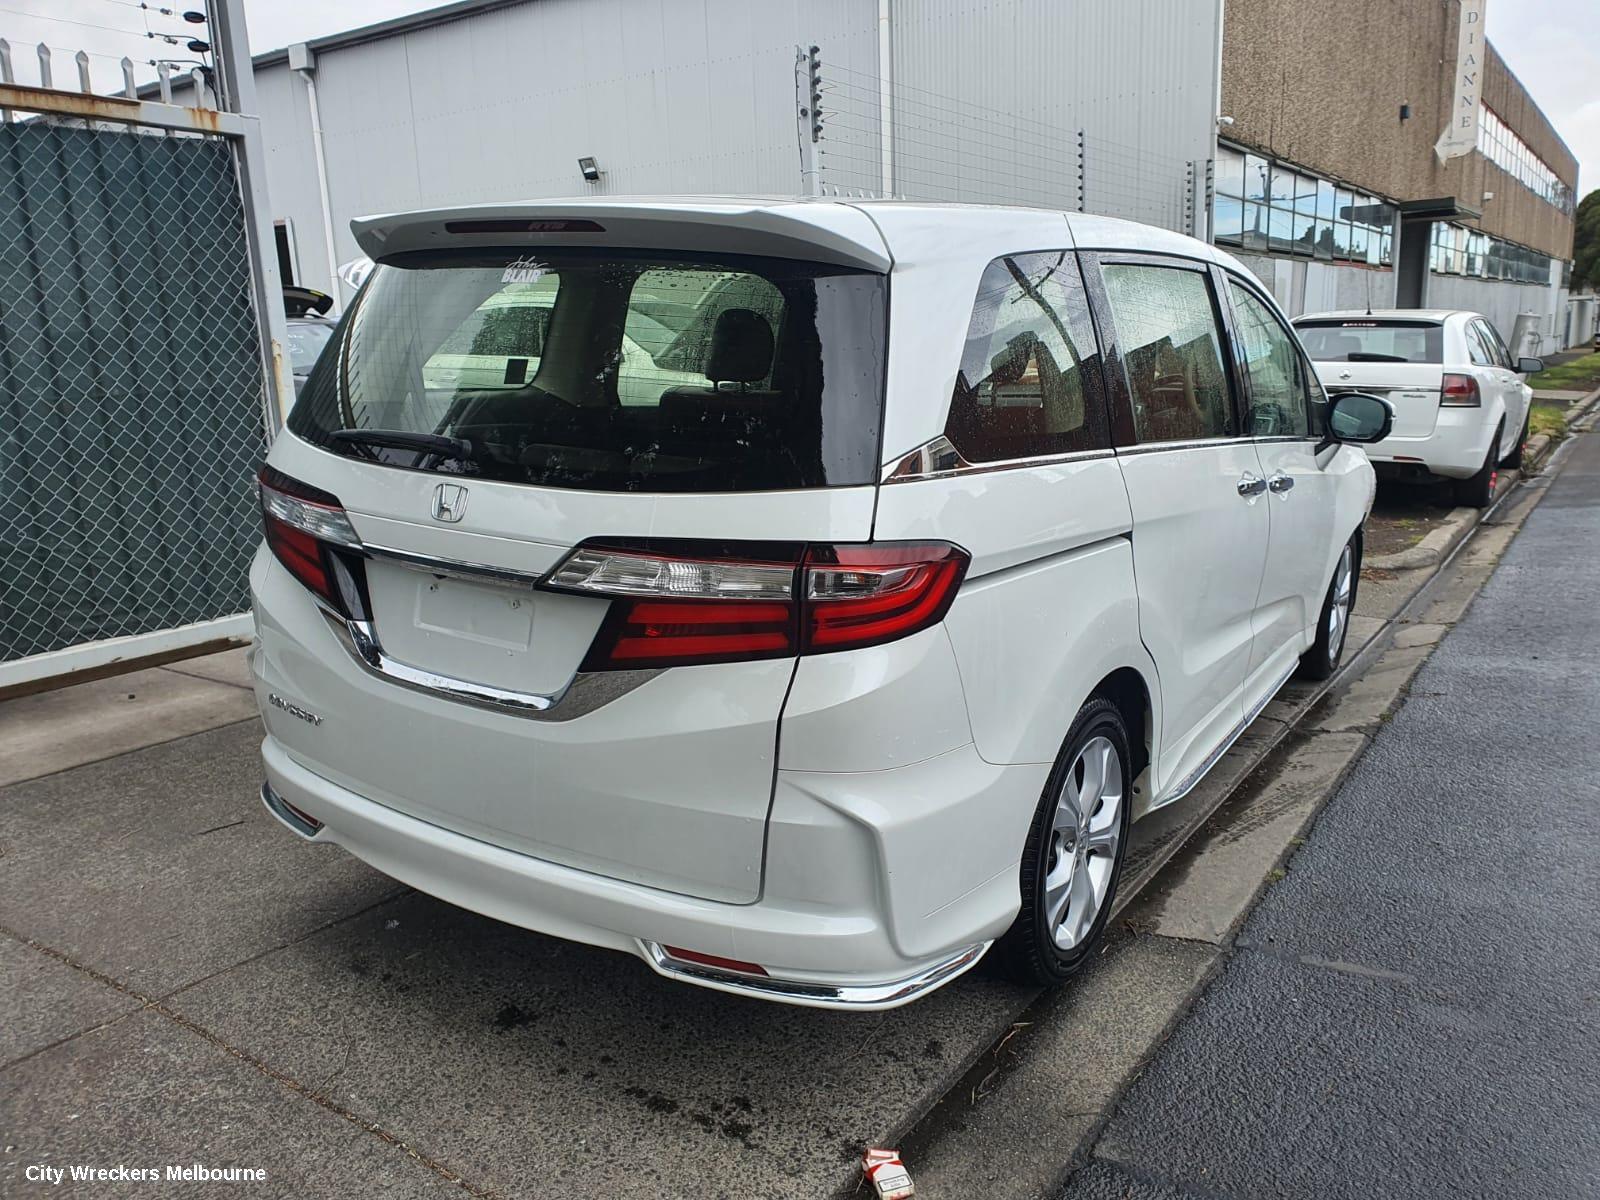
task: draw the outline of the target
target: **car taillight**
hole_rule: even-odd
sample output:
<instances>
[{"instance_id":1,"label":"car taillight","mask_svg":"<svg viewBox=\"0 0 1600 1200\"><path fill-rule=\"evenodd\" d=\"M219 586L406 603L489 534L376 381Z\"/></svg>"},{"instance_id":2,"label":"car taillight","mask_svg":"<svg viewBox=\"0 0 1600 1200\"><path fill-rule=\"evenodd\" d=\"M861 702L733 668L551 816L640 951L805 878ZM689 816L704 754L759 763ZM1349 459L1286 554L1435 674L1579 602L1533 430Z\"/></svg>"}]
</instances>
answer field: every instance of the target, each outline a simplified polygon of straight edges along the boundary
<instances>
[{"instance_id":1,"label":"car taillight","mask_svg":"<svg viewBox=\"0 0 1600 1200\"><path fill-rule=\"evenodd\" d=\"M937 624L948 610L970 559L964 550L941 541L839 545L766 544L742 546L675 542L617 543L594 541L577 546L543 581L542 587L608 597L614 602L582 666L589 671L744 661L854 649L895 640Z\"/></svg>"},{"instance_id":2,"label":"car taillight","mask_svg":"<svg viewBox=\"0 0 1600 1200\"><path fill-rule=\"evenodd\" d=\"M1481 407L1481 397L1478 384L1475 378L1470 375L1454 373L1445 373L1442 378L1440 402L1442 406Z\"/></svg>"},{"instance_id":3,"label":"car taillight","mask_svg":"<svg viewBox=\"0 0 1600 1200\"><path fill-rule=\"evenodd\" d=\"M337 607L346 608L340 597L341 582L335 578L329 553L329 547L359 547L360 541L337 497L299 481L269 466L262 466L258 478L265 537L268 547L289 572L312 592Z\"/></svg>"}]
</instances>

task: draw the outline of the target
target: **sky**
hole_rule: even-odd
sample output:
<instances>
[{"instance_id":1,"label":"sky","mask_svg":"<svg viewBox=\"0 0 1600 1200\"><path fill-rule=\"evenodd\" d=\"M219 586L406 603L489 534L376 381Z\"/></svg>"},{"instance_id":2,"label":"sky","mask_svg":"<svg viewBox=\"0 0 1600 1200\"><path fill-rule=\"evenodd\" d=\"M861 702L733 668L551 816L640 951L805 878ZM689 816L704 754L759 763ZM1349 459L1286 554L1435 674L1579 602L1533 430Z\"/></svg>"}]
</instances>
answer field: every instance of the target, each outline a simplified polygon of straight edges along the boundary
<instances>
[{"instance_id":1,"label":"sky","mask_svg":"<svg viewBox=\"0 0 1600 1200\"><path fill-rule=\"evenodd\" d=\"M1595 0L1487 0L1487 34L1580 161L1579 195L1600 186L1600 6ZM19 82L36 82L37 72L31 47L42 40L53 48L55 80L73 87L76 71L71 55L80 48L92 54L90 70L95 90L112 91L120 77L117 60L126 55L140 66L140 80L151 77L150 58L193 59L185 47L145 37L148 30L186 41L200 29L160 10L179 14L200 5L193 0L35 0L0 0L0 36L10 41ZM436 6L423 0L244 0L251 50L256 53Z\"/></svg>"}]
</instances>

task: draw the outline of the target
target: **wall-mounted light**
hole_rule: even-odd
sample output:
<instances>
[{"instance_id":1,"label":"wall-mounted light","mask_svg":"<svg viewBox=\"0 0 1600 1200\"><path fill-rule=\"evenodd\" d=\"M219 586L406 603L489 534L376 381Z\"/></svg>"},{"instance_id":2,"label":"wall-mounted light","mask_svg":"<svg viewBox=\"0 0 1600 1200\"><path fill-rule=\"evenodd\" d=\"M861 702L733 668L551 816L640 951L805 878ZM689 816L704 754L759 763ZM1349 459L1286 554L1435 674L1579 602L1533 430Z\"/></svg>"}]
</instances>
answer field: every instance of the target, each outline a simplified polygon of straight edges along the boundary
<instances>
[{"instance_id":1,"label":"wall-mounted light","mask_svg":"<svg viewBox=\"0 0 1600 1200\"><path fill-rule=\"evenodd\" d=\"M1492 191L1484 191L1482 195L1482 200L1485 202L1492 201L1495 197L1495 193Z\"/></svg>"},{"instance_id":2,"label":"wall-mounted light","mask_svg":"<svg viewBox=\"0 0 1600 1200\"><path fill-rule=\"evenodd\" d=\"M1411 115L1411 107L1409 103L1401 103L1399 110L1399 120L1404 121L1410 119Z\"/></svg>"},{"instance_id":3,"label":"wall-mounted light","mask_svg":"<svg viewBox=\"0 0 1600 1200\"><path fill-rule=\"evenodd\" d=\"M601 172L594 157L585 156L578 159L578 164L583 177L586 181L597 182L601 176Z\"/></svg>"},{"instance_id":4,"label":"wall-mounted light","mask_svg":"<svg viewBox=\"0 0 1600 1200\"><path fill-rule=\"evenodd\" d=\"M1217 123L1222 126L1231 126L1235 124L1235 118L1228 115L1222 115L1217 118Z\"/></svg>"}]
</instances>

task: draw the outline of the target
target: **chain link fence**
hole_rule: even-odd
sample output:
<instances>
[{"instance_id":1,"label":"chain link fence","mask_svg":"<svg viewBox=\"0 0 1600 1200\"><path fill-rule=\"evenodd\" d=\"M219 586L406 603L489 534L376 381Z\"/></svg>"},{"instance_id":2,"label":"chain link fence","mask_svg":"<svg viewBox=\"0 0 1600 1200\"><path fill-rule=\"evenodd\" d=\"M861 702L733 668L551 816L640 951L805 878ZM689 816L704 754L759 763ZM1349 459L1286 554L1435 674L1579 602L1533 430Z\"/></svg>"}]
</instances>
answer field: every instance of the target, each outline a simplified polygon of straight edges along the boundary
<instances>
[{"instance_id":1,"label":"chain link fence","mask_svg":"<svg viewBox=\"0 0 1600 1200\"><path fill-rule=\"evenodd\" d=\"M262 415L263 371L240 186L232 151L224 139L35 117L0 127L0 663L73 646L221 618L248 610L247 568L260 534L251 476L265 449Z\"/></svg>"}]
</instances>

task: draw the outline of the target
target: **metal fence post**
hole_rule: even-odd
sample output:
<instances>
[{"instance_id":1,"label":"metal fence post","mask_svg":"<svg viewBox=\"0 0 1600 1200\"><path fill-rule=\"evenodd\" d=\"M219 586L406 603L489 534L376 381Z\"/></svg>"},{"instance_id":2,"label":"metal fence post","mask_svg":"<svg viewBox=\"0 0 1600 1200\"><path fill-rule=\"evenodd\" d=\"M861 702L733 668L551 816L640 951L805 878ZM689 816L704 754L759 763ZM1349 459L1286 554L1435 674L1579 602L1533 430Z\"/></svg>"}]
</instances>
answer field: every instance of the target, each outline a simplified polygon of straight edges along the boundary
<instances>
[{"instance_id":1,"label":"metal fence post","mask_svg":"<svg viewBox=\"0 0 1600 1200\"><path fill-rule=\"evenodd\" d=\"M233 145L245 217L245 231L251 259L251 276L261 335L264 376L263 416L269 441L283 422L295 395L287 347L287 328L266 179L264 144L256 111L253 69L247 41L242 0L212 0L209 6L217 68L218 107L242 115L244 133Z\"/></svg>"},{"instance_id":2,"label":"metal fence post","mask_svg":"<svg viewBox=\"0 0 1600 1200\"><path fill-rule=\"evenodd\" d=\"M1086 148L1085 131L1080 128L1077 132L1077 206L1079 212L1086 212Z\"/></svg>"},{"instance_id":3,"label":"metal fence post","mask_svg":"<svg viewBox=\"0 0 1600 1200\"><path fill-rule=\"evenodd\" d=\"M795 82L798 144L800 157L801 195L816 196L821 194L818 160L818 144L822 130L820 103L821 99L820 49L814 45L805 50L796 46Z\"/></svg>"}]
</instances>

